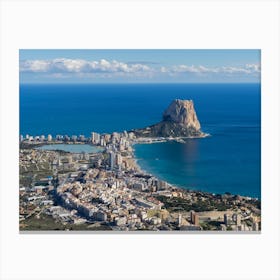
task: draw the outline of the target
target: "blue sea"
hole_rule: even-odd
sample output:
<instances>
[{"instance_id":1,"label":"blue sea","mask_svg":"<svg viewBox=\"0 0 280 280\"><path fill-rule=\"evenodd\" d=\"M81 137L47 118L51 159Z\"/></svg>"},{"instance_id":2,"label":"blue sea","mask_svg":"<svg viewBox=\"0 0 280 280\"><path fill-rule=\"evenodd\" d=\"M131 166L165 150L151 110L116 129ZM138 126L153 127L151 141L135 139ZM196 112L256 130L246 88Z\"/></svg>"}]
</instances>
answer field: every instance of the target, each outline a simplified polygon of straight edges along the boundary
<instances>
[{"instance_id":1,"label":"blue sea","mask_svg":"<svg viewBox=\"0 0 280 280\"><path fill-rule=\"evenodd\" d=\"M260 157L261 143L261 95L260 84L113 84L101 84L51 85L35 84L33 85L20 85L20 133L32 135L62 134L90 136L91 131L102 133L127 130L144 127L160 121L163 112L173 99L192 99L203 131L212 135L203 139L190 139L183 143L170 142L166 143L135 145L135 154L141 167L148 172L153 174L168 182L183 188L200 190L215 193L223 193L227 192L261 198L261 161Z\"/></svg>"}]
</instances>

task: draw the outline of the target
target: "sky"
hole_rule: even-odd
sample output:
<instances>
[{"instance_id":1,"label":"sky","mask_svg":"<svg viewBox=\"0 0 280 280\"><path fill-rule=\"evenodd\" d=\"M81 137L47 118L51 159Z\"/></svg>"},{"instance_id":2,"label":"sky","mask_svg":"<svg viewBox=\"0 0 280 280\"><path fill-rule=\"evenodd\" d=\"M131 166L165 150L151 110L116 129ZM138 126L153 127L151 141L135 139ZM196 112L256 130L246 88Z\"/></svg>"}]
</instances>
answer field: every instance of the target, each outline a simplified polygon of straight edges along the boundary
<instances>
[{"instance_id":1,"label":"sky","mask_svg":"<svg viewBox=\"0 0 280 280\"><path fill-rule=\"evenodd\" d=\"M109 50L72 50L68 49L64 50L58 49L43 50L23 49L19 51L19 76L21 84L28 83L260 83L261 67L260 50L205 50L201 49L195 50L151 50L147 49L137 50Z\"/></svg>"}]
</instances>

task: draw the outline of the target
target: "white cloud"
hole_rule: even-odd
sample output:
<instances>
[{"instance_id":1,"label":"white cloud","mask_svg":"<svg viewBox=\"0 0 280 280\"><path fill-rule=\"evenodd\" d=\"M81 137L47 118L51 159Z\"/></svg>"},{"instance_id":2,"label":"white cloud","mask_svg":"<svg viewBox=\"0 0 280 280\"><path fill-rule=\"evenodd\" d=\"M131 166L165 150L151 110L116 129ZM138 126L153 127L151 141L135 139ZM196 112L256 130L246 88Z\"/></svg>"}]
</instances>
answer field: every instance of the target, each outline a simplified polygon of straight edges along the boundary
<instances>
[{"instance_id":1,"label":"white cloud","mask_svg":"<svg viewBox=\"0 0 280 280\"><path fill-rule=\"evenodd\" d=\"M25 61L21 61L20 64L20 71L35 72L46 72L49 70L50 64L48 61L40 60L27 60Z\"/></svg>"},{"instance_id":2,"label":"white cloud","mask_svg":"<svg viewBox=\"0 0 280 280\"><path fill-rule=\"evenodd\" d=\"M186 72L191 73L198 73L199 71L199 69L193 65L192 66L184 65L179 65L177 66L173 66L171 69L172 72L182 73Z\"/></svg>"},{"instance_id":3,"label":"white cloud","mask_svg":"<svg viewBox=\"0 0 280 280\"><path fill-rule=\"evenodd\" d=\"M38 73L42 72L57 73L112 73L116 72L133 73L140 72L151 71L150 67L146 65L137 63L138 64L128 64L114 60L110 62L102 58L100 61L91 61L76 59L57 58L59 59L47 60L29 60L21 61L20 66L20 72L31 72Z\"/></svg>"},{"instance_id":4,"label":"white cloud","mask_svg":"<svg viewBox=\"0 0 280 280\"><path fill-rule=\"evenodd\" d=\"M243 67L236 67L226 66L214 68L209 68L201 65L199 66L190 65L192 66L184 65L173 66L167 70L165 67L165 71L161 71L163 72L180 73L190 73L205 74L209 73L232 74L247 74L260 73L260 66L257 64L247 64Z\"/></svg>"},{"instance_id":5,"label":"white cloud","mask_svg":"<svg viewBox=\"0 0 280 280\"><path fill-rule=\"evenodd\" d=\"M254 72L259 73L261 70L261 66L258 64L247 64L245 65L246 69L251 70L249 71Z\"/></svg>"},{"instance_id":6,"label":"white cloud","mask_svg":"<svg viewBox=\"0 0 280 280\"><path fill-rule=\"evenodd\" d=\"M71 75L76 75L80 77L87 77L97 75L100 77L147 77L152 78L152 77L168 75L174 77L186 74L191 75L198 75L202 77L217 75L224 75L228 76L239 75L245 75L258 76L261 70L259 64L246 64L243 66L236 67L230 66L212 67L189 65L183 64L170 66L166 66L157 65L151 66L144 63L127 63L115 60L110 61L105 59L101 59L98 61L92 61L80 59L57 58L50 60L28 60L20 61L20 72L39 73L44 73L56 78L65 77Z\"/></svg>"}]
</instances>

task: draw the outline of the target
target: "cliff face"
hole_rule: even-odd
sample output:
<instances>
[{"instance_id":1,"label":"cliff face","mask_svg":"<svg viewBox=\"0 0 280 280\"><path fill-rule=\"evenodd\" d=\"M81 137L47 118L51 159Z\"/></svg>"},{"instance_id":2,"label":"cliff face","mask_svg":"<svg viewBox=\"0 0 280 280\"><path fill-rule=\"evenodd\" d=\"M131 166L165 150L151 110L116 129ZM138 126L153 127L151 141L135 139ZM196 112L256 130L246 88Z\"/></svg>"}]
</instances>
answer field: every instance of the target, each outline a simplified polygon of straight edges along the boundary
<instances>
[{"instance_id":1,"label":"cliff face","mask_svg":"<svg viewBox=\"0 0 280 280\"><path fill-rule=\"evenodd\" d=\"M137 137L204 137L205 135L200 129L201 127L196 114L192 100L182 100L176 99L170 104L168 108L164 111L162 121L158 123L142 129L137 129L133 131Z\"/></svg>"},{"instance_id":2,"label":"cliff face","mask_svg":"<svg viewBox=\"0 0 280 280\"><path fill-rule=\"evenodd\" d=\"M196 111L195 113L194 105L192 100L183 100L175 99L164 112L163 115L163 121L169 121L180 124L188 128L192 128L196 130L200 130L200 124L197 118Z\"/></svg>"}]
</instances>

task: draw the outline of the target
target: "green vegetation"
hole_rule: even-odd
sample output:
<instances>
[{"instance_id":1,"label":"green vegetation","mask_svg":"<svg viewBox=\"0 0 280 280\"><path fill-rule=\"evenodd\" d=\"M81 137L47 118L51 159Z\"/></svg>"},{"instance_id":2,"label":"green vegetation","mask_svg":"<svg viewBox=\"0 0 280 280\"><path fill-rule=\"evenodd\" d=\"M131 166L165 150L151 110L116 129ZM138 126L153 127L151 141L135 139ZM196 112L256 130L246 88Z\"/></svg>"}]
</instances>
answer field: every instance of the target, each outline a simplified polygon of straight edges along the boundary
<instances>
[{"instance_id":1,"label":"green vegetation","mask_svg":"<svg viewBox=\"0 0 280 280\"><path fill-rule=\"evenodd\" d=\"M20 186L31 186L32 182L33 182L32 177L34 176L21 176L20 174L19 182Z\"/></svg>"},{"instance_id":2,"label":"green vegetation","mask_svg":"<svg viewBox=\"0 0 280 280\"><path fill-rule=\"evenodd\" d=\"M30 165L25 167L26 168L21 167L20 170L20 184L24 186L30 186L33 181L38 180L45 178L49 176L53 176L53 172L49 164L50 163L45 163L41 164L31 164Z\"/></svg>"},{"instance_id":3,"label":"green vegetation","mask_svg":"<svg viewBox=\"0 0 280 280\"><path fill-rule=\"evenodd\" d=\"M94 203L98 204L103 202L101 200L101 199L97 197L93 197L91 202Z\"/></svg>"},{"instance_id":4,"label":"green vegetation","mask_svg":"<svg viewBox=\"0 0 280 280\"><path fill-rule=\"evenodd\" d=\"M111 230L111 228L105 225L101 225L97 227L91 227L90 224L84 223L86 224L67 224L65 225L59 222L58 222L50 216L43 214L42 213L38 219L36 215L34 215L20 223L20 230L23 231L39 231L58 230L62 230L67 231L65 230L75 231L90 230L94 231L107 230Z\"/></svg>"},{"instance_id":5,"label":"green vegetation","mask_svg":"<svg viewBox=\"0 0 280 280\"><path fill-rule=\"evenodd\" d=\"M202 133L198 130L192 127L186 127L181 124L168 119L167 119L158 123L145 128L133 130L130 132L132 132L138 137L171 137L169 136L177 137L181 137L198 136L198 137L202 136Z\"/></svg>"},{"instance_id":6,"label":"green vegetation","mask_svg":"<svg viewBox=\"0 0 280 280\"><path fill-rule=\"evenodd\" d=\"M31 143L21 142L19 146L20 149L33 149L33 148L42 146L45 144L41 143L40 144L38 143Z\"/></svg>"},{"instance_id":7,"label":"green vegetation","mask_svg":"<svg viewBox=\"0 0 280 280\"><path fill-rule=\"evenodd\" d=\"M227 231L232 231L233 230L231 225L227 226Z\"/></svg>"},{"instance_id":8,"label":"green vegetation","mask_svg":"<svg viewBox=\"0 0 280 280\"><path fill-rule=\"evenodd\" d=\"M213 200L209 199L204 201L202 200L198 200L194 202L183 198L177 197L170 198L163 196L157 196L157 199L164 203L165 208L170 212L187 211L193 210L197 212L214 211L212 210L224 211L230 208L230 206L220 201Z\"/></svg>"},{"instance_id":9,"label":"green vegetation","mask_svg":"<svg viewBox=\"0 0 280 280\"><path fill-rule=\"evenodd\" d=\"M203 230L212 230L212 227L208 224L209 223L203 222L199 224L201 225L199 226L201 226Z\"/></svg>"}]
</instances>

